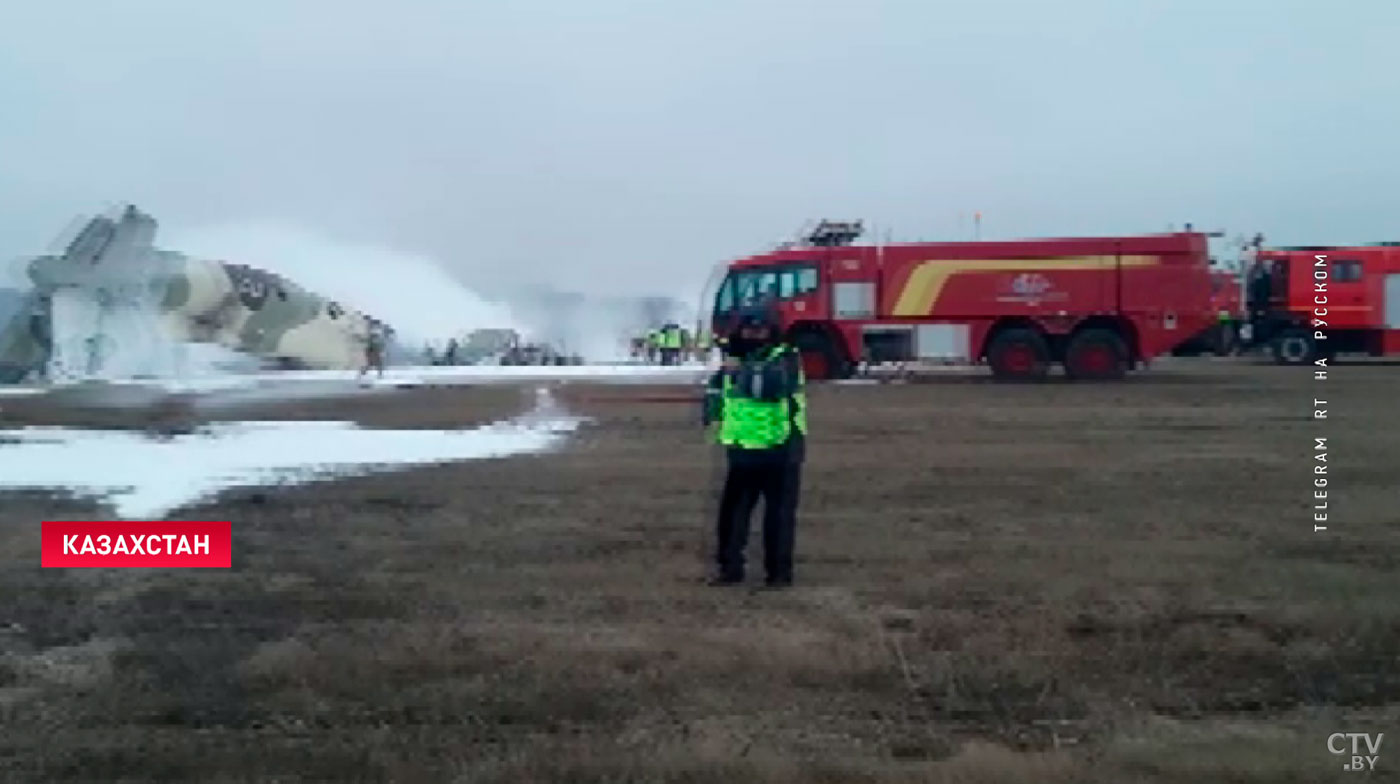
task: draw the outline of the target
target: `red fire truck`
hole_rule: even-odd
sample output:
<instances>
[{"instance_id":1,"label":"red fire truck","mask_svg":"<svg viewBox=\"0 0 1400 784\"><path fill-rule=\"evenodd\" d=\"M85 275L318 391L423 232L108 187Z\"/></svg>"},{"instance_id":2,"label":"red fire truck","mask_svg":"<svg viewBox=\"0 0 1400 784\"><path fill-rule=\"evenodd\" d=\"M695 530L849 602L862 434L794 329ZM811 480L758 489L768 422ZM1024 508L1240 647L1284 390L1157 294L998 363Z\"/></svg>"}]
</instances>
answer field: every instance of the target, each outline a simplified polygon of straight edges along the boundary
<instances>
[{"instance_id":1,"label":"red fire truck","mask_svg":"<svg viewBox=\"0 0 1400 784\"><path fill-rule=\"evenodd\" d=\"M1400 354L1400 243L1379 243L1375 245L1273 248L1260 250L1250 276L1248 301L1254 342L1270 346L1279 364L1303 364L1348 353L1388 356Z\"/></svg>"},{"instance_id":2,"label":"red fire truck","mask_svg":"<svg viewBox=\"0 0 1400 784\"><path fill-rule=\"evenodd\" d=\"M1044 379L1053 363L1062 363L1069 378L1115 379L1209 327L1216 315L1211 306L1211 282L1206 234L1194 233L1115 237L856 246L862 224L824 221L801 241L764 254L731 261L713 301L712 329L724 335L738 310L757 305L772 307L779 313L787 338L800 348L809 378L849 377L860 363L934 360L988 364L998 380Z\"/></svg>"}]
</instances>

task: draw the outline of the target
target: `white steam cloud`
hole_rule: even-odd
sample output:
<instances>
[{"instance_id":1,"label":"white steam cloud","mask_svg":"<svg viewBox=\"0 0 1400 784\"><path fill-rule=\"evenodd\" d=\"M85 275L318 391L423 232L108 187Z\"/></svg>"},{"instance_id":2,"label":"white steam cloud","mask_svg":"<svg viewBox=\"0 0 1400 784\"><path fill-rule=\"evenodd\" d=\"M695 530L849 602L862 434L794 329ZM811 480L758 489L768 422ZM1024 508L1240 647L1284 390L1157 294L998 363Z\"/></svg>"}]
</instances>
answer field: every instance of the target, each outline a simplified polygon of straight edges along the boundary
<instances>
[{"instance_id":1,"label":"white steam cloud","mask_svg":"<svg viewBox=\"0 0 1400 784\"><path fill-rule=\"evenodd\" d=\"M380 247L339 242L296 227L266 222L254 222L170 231L159 246L198 257L247 265L273 272L314 293L342 303L390 324L409 347L441 342L478 328L511 328L526 333L521 323L504 304L489 302L452 277L431 258Z\"/></svg>"}]
</instances>

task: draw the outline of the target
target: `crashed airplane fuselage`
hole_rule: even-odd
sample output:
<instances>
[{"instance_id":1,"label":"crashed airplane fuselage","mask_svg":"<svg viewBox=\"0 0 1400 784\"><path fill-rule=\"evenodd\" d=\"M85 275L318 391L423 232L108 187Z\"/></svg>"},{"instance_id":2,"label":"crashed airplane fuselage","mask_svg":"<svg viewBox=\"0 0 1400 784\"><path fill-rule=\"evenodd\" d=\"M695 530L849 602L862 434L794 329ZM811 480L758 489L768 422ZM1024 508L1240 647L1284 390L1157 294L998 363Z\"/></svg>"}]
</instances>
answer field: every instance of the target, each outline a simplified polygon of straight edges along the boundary
<instances>
[{"instance_id":1,"label":"crashed airplane fuselage","mask_svg":"<svg viewBox=\"0 0 1400 784\"><path fill-rule=\"evenodd\" d=\"M154 247L156 220L128 205L114 215L90 219L61 254L35 257L26 269L34 286L8 324L0 324L0 383L16 383L28 379L163 375L179 364L180 347L192 343L214 344L276 366L322 369L354 369L363 362L365 342L372 329L391 330L366 315L312 293L270 272L239 264L201 259Z\"/></svg>"}]
</instances>

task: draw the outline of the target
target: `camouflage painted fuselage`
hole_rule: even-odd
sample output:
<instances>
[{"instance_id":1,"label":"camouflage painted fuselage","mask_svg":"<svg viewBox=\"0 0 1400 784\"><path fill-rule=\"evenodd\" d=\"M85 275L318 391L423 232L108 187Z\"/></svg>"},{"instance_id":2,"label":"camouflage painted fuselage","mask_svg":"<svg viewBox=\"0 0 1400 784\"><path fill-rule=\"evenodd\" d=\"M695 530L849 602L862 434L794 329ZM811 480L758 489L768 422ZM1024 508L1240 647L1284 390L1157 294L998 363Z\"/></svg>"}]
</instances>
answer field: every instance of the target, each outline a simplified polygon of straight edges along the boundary
<instances>
[{"instance_id":1,"label":"camouflage painted fuselage","mask_svg":"<svg viewBox=\"0 0 1400 784\"><path fill-rule=\"evenodd\" d=\"M364 363L366 341L373 328L393 331L364 314L314 294L270 272L239 264L201 259L154 248L155 220L128 206L119 215L93 218L59 255L36 257L27 269L35 288L26 294L23 307L0 324L0 384L40 377L159 373L155 355L168 346L191 342L216 344L279 366L318 369L356 369Z\"/></svg>"},{"instance_id":2,"label":"camouflage painted fuselage","mask_svg":"<svg viewBox=\"0 0 1400 784\"><path fill-rule=\"evenodd\" d=\"M159 310L166 315L175 339L198 342L210 342L286 365L319 369L353 369L364 362L364 349L373 321L363 314L318 296L272 273L238 264L209 261L171 254L166 262Z\"/></svg>"}]
</instances>

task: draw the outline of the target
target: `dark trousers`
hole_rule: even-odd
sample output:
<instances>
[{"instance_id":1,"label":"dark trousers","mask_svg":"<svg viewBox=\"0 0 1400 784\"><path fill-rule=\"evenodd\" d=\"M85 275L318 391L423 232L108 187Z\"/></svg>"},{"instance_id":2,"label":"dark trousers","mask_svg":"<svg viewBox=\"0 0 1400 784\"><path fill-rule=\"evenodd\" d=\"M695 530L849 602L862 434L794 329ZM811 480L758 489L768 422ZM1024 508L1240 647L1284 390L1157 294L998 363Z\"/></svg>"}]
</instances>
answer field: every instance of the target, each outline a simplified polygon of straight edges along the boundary
<instances>
[{"instance_id":1,"label":"dark trousers","mask_svg":"<svg viewBox=\"0 0 1400 784\"><path fill-rule=\"evenodd\" d=\"M750 520L759 500L764 501L763 535L765 572L768 580L791 580L793 575L793 554L802 462L784 453L762 459L730 457L719 509L717 563L721 576L742 580L745 570L745 551L749 536Z\"/></svg>"}]
</instances>

